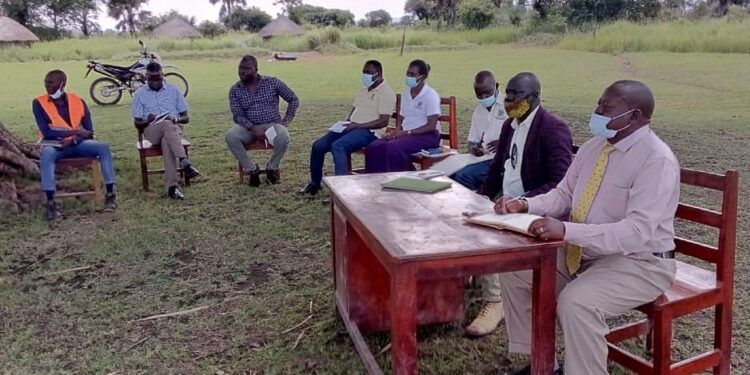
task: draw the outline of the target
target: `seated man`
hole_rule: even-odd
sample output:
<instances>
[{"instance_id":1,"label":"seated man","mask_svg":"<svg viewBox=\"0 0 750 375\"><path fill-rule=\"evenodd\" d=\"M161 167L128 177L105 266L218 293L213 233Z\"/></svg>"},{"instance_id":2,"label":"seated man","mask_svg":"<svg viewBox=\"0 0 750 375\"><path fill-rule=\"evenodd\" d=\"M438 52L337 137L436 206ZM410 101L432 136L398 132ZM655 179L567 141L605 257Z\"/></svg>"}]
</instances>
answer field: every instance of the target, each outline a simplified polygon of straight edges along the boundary
<instances>
[{"instance_id":1,"label":"seated man","mask_svg":"<svg viewBox=\"0 0 750 375\"><path fill-rule=\"evenodd\" d=\"M500 213L527 212L545 217L530 224L529 232L544 240L565 240L569 244L558 252L557 291L557 318L565 340L565 374L607 375L607 343L605 337L609 329L606 320L656 299L670 287L675 279L676 267L674 260L674 218L678 203L680 180L680 167L672 151L653 131L650 126L654 105L653 95L647 86L638 81L617 81L603 92L588 126L594 138L582 145L565 177L556 188L545 194L533 198L513 200L505 196L494 208ZM510 352L530 354L531 327L532 271L501 274L501 287L505 302L506 321ZM555 219L569 214L570 221L565 222ZM518 373L528 373L528 368Z\"/></svg>"},{"instance_id":2,"label":"seated man","mask_svg":"<svg viewBox=\"0 0 750 375\"><path fill-rule=\"evenodd\" d=\"M89 110L85 102L77 94L64 92L67 81L65 73L59 70L54 70L47 73L44 81L46 92L33 100L32 109L42 140L56 144L42 146L40 159L41 187L47 198L46 219L53 220L60 218L61 214L54 199L56 187L55 178L56 161L61 159L83 157L98 157L102 174L106 189L104 208L105 212L113 211L116 207L116 199L114 191L115 175L112 158L109 145L104 143L93 140L94 136L93 124Z\"/></svg>"},{"instance_id":3,"label":"seated man","mask_svg":"<svg viewBox=\"0 0 750 375\"><path fill-rule=\"evenodd\" d=\"M384 134L383 130L388 124L390 118L396 106L396 95L385 82L381 63L375 60L365 62L362 72L363 86L355 98L352 110L346 120L349 122L343 132L328 131L325 135L314 142L312 146L310 161L310 182L299 192L303 194L316 195L321 187L325 154L331 151L336 175L345 175L349 173L349 163L352 152L362 149Z\"/></svg>"},{"instance_id":4,"label":"seated man","mask_svg":"<svg viewBox=\"0 0 750 375\"><path fill-rule=\"evenodd\" d=\"M541 85L534 73L519 73L507 83L504 105L509 118L505 123L501 132L496 154L485 180L478 193L494 199L500 195L507 197L531 197L548 192L562 180L572 160L572 135L569 126L540 106ZM486 303L479 315L466 329L466 333L472 336L482 336L492 332L504 317L499 282L499 275L491 274L478 277L482 287L482 292Z\"/></svg>"},{"instance_id":5,"label":"seated man","mask_svg":"<svg viewBox=\"0 0 750 375\"><path fill-rule=\"evenodd\" d=\"M394 130L371 144L366 148L365 169L367 173L376 173L414 170L411 158L412 154L416 153L423 149L428 149L438 147L440 143L440 125L438 121L441 111L439 94L426 83L430 70L430 66L422 60L413 60L408 67L405 80L407 88L402 94L399 111L400 125Z\"/></svg>"},{"instance_id":6,"label":"seated man","mask_svg":"<svg viewBox=\"0 0 750 375\"><path fill-rule=\"evenodd\" d=\"M258 139L265 139L265 132L273 126L277 136L273 141L273 153L266 166L266 174L267 182L271 184L279 183L279 170L281 161L287 150L290 139L287 127L292 121L299 106L299 101L295 93L282 81L277 78L268 76L261 76L258 72L258 64L255 56L245 55L239 64L238 73L240 81L231 87L229 94L229 104L233 116L234 124L225 135L225 140L231 153L240 163L244 171L250 173L249 185L253 187L260 187L260 168L251 160L244 146ZM282 120L279 108L279 97L283 98L288 104L285 116Z\"/></svg>"},{"instance_id":7,"label":"seated man","mask_svg":"<svg viewBox=\"0 0 750 375\"><path fill-rule=\"evenodd\" d=\"M479 102L475 108L472 116L468 139L468 152L475 156L480 157L487 153L495 154L502 126L507 117L504 107L504 96L498 90L499 86L491 72L487 71L481 71L475 76L474 85L474 91ZM484 181L492 161L491 159L466 166L454 174L452 178L457 182L471 190L476 191Z\"/></svg>"},{"instance_id":8,"label":"seated man","mask_svg":"<svg viewBox=\"0 0 750 375\"><path fill-rule=\"evenodd\" d=\"M201 175L187 157L182 143L183 125L189 123L188 106L184 97L178 88L164 81L164 77L161 65L155 62L147 65L146 80L148 84L139 88L133 96L132 113L136 127L152 145L160 145L163 155L165 174L165 183L168 189L167 193L170 198L180 200L186 198L178 189L178 172L177 161L189 179ZM151 124L156 118L164 113L169 113L169 117L159 123Z\"/></svg>"}]
</instances>

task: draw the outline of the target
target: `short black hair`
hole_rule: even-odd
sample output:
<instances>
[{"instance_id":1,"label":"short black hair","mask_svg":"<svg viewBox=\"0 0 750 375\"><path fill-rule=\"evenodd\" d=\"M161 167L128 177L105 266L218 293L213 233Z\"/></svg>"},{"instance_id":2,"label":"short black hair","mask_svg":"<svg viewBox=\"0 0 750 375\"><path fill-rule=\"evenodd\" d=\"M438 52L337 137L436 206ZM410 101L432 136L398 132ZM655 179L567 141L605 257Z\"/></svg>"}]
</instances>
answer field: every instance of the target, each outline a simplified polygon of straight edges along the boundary
<instances>
[{"instance_id":1,"label":"short black hair","mask_svg":"<svg viewBox=\"0 0 750 375\"><path fill-rule=\"evenodd\" d=\"M378 73L382 75L383 71L383 69L382 65L379 61L375 60L368 60L367 62L366 60L365 66L369 66L367 65L374 67Z\"/></svg>"},{"instance_id":2,"label":"short black hair","mask_svg":"<svg viewBox=\"0 0 750 375\"><path fill-rule=\"evenodd\" d=\"M493 73L487 70L483 70L479 72L478 72L475 77L475 84L480 84L484 82L489 79L490 80L495 81L495 78Z\"/></svg>"},{"instance_id":3,"label":"short black hair","mask_svg":"<svg viewBox=\"0 0 750 375\"><path fill-rule=\"evenodd\" d=\"M249 61L255 64L257 68L258 63L257 59L255 56L251 55L246 55L242 58L241 62L247 62Z\"/></svg>"},{"instance_id":4,"label":"short black hair","mask_svg":"<svg viewBox=\"0 0 750 375\"><path fill-rule=\"evenodd\" d=\"M162 70L162 68L160 64L156 62L150 62L147 66L146 68L147 72L151 73L155 73L163 71Z\"/></svg>"},{"instance_id":5,"label":"short black hair","mask_svg":"<svg viewBox=\"0 0 750 375\"><path fill-rule=\"evenodd\" d=\"M426 79L429 75L430 69L430 65L428 64L424 61L420 59L415 59L417 60L414 60L409 64L409 68L413 67L417 67L421 75Z\"/></svg>"},{"instance_id":6,"label":"short black hair","mask_svg":"<svg viewBox=\"0 0 750 375\"><path fill-rule=\"evenodd\" d=\"M62 78L63 82L67 82L67 75L61 70L57 69L49 71L46 75L46 77L55 76L59 76Z\"/></svg>"}]
</instances>

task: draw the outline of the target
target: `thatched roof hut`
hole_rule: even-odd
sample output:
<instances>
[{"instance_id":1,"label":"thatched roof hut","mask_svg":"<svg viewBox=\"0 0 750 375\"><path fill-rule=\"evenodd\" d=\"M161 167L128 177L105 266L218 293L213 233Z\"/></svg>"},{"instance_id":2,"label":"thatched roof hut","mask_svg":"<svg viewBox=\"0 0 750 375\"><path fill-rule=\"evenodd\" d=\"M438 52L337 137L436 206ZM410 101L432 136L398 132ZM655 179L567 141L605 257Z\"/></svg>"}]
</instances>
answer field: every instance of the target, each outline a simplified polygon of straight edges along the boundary
<instances>
[{"instance_id":1,"label":"thatched roof hut","mask_svg":"<svg viewBox=\"0 0 750 375\"><path fill-rule=\"evenodd\" d=\"M200 32L193 26L190 23L179 17L174 17L169 20L156 27L152 32L152 36L164 38L196 38L201 37Z\"/></svg>"},{"instance_id":2,"label":"thatched roof hut","mask_svg":"<svg viewBox=\"0 0 750 375\"><path fill-rule=\"evenodd\" d=\"M25 27L9 17L0 16L0 45L21 43L28 44L34 42L39 41L38 37Z\"/></svg>"},{"instance_id":3,"label":"thatched roof hut","mask_svg":"<svg viewBox=\"0 0 750 375\"><path fill-rule=\"evenodd\" d=\"M261 29L258 33L259 36L265 39L275 36L290 35L300 35L305 33L305 30L290 19L288 17L281 15Z\"/></svg>"}]
</instances>

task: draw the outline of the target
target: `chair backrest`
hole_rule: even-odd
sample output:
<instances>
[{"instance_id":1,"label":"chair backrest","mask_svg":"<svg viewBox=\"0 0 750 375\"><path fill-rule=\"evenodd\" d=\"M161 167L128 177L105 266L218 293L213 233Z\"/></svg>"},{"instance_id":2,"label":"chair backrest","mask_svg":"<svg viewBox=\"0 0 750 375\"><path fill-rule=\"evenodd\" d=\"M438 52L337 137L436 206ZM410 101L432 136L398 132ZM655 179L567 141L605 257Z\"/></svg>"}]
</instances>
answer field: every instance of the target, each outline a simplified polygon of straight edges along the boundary
<instances>
[{"instance_id":1,"label":"chair backrest","mask_svg":"<svg viewBox=\"0 0 750 375\"><path fill-rule=\"evenodd\" d=\"M457 103L455 95L448 97L440 97L441 110L442 108L438 121L449 124L447 132L442 130L440 136L442 140L448 140L451 149L459 149L457 114ZM396 120L396 124L399 125L401 121L399 115L401 104L401 94L396 94L397 101L396 106L396 110L391 117Z\"/></svg>"},{"instance_id":2,"label":"chair backrest","mask_svg":"<svg viewBox=\"0 0 750 375\"><path fill-rule=\"evenodd\" d=\"M682 168L681 173L681 180L682 184L710 189L722 192L721 212L684 203L679 203L676 215L679 219L712 227L719 229L718 243L716 247L678 236L675 238L676 250L681 253L716 265L716 271L717 281L723 282L723 286L732 286L735 257L739 180L738 171L730 170L723 175L704 172Z\"/></svg>"}]
</instances>

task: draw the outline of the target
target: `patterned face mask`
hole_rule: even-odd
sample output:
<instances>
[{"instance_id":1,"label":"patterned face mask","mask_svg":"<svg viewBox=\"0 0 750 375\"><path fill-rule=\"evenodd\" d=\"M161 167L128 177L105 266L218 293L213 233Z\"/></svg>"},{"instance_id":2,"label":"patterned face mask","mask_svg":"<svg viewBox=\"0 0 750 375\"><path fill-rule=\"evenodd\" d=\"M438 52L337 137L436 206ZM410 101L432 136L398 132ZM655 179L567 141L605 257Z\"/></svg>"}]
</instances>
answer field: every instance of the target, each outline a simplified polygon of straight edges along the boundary
<instances>
[{"instance_id":1,"label":"patterned face mask","mask_svg":"<svg viewBox=\"0 0 750 375\"><path fill-rule=\"evenodd\" d=\"M506 114L507 113L509 117L517 119L522 117L527 114L531 107L531 102L527 99L525 99L516 104L512 103L505 103Z\"/></svg>"}]
</instances>

